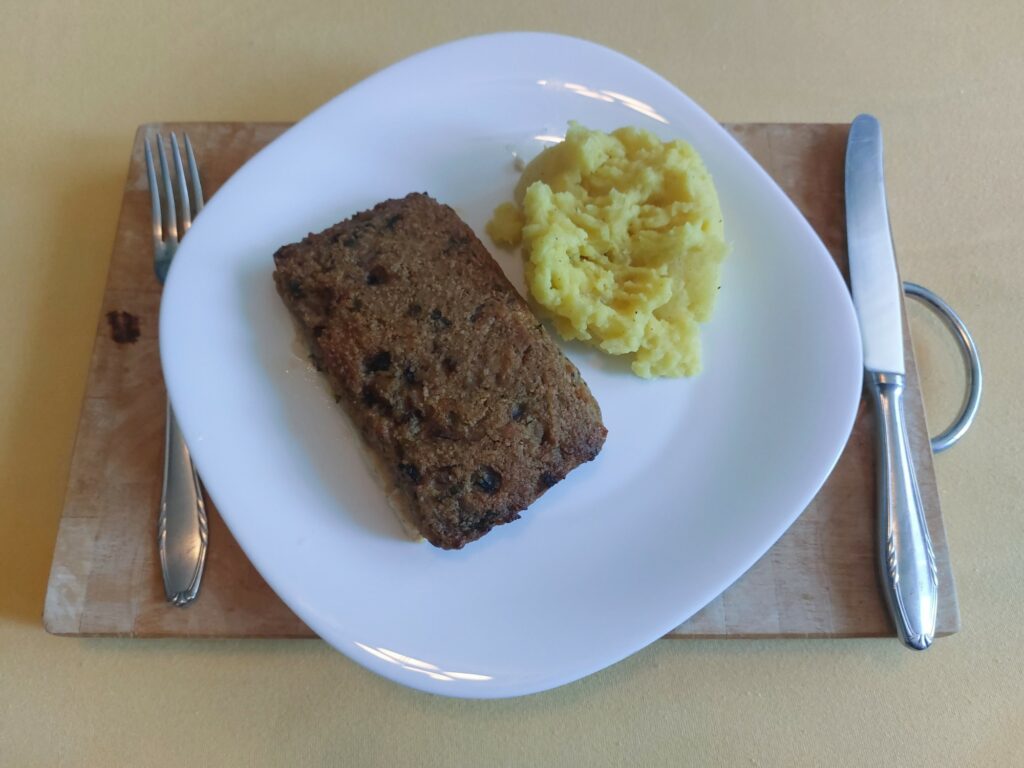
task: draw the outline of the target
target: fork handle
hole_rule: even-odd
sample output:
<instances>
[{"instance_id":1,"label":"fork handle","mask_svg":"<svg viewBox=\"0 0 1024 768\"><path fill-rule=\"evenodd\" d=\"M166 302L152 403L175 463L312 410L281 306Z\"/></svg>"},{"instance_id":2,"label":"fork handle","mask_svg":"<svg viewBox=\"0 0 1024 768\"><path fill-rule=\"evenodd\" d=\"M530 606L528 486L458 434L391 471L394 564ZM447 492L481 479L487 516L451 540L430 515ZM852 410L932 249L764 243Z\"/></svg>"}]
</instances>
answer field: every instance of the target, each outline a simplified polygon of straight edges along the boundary
<instances>
[{"instance_id":1,"label":"fork handle","mask_svg":"<svg viewBox=\"0 0 1024 768\"><path fill-rule=\"evenodd\" d=\"M198 593L206 559L208 536L208 523L200 481L192 462L189 451L169 403L167 403L163 483L158 524L158 546L166 598L175 605L183 606L192 601Z\"/></svg>"}]
</instances>

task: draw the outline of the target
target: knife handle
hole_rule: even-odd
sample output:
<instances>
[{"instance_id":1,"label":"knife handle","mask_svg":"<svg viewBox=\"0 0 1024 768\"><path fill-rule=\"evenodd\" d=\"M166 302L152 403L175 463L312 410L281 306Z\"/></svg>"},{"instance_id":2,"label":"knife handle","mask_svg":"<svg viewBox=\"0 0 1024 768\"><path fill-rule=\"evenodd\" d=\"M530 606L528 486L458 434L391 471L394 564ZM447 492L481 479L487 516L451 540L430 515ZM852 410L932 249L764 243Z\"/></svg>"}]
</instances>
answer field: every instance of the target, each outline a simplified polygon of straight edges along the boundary
<instances>
[{"instance_id":1,"label":"knife handle","mask_svg":"<svg viewBox=\"0 0 1024 768\"><path fill-rule=\"evenodd\" d=\"M936 563L910 451L903 406L904 375L891 373L868 372L867 385L873 396L877 421L877 473L881 578L888 605L901 641L910 648L923 651L931 645L935 632L938 596Z\"/></svg>"},{"instance_id":2,"label":"knife handle","mask_svg":"<svg viewBox=\"0 0 1024 768\"><path fill-rule=\"evenodd\" d=\"M167 600L177 606L183 606L191 602L198 594L205 563L208 539L208 523L200 481L192 462L189 450L168 401L166 423L163 484L158 522L158 548Z\"/></svg>"}]
</instances>

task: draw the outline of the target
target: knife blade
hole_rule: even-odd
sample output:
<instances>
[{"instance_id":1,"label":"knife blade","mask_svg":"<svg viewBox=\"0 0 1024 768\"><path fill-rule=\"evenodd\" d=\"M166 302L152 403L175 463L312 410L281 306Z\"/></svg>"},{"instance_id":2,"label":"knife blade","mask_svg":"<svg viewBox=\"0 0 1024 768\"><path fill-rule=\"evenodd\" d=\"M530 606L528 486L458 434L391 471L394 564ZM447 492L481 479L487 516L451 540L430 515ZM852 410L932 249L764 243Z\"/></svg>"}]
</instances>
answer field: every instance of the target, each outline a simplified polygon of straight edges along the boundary
<instances>
[{"instance_id":1,"label":"knife blade","mask_svg":"<svg viewBox=\"0 0 1024 768\"><path fill-rule=\"evenodd\" d=\"M865 368L869 370L904 374L904 357L901 312L901 288L897 270L888 217L884 183L881 128L877 120L869 115L861 115L851 124L846 157L846 192L847 238L852 292L863 339Z\"/></svg>"},{"instance_id":2,"label":"knife blade","mask_svg":"<svg viewBox=\"0 0 1024 768\"><path fill-rule=\"evenodd\" d=\"M867 389L872 397L876 419L876 467L880 574L887 603L900 640L911 649L925 650L934 640L937 609L937 569L909 446L903 403L905 369L902 332L901 288L890 230L884 184L881 126L872 115L860 115L853 121L848 138L845 183L848 250L852 292L863 341Z\"/></svg>"}]
</instances>

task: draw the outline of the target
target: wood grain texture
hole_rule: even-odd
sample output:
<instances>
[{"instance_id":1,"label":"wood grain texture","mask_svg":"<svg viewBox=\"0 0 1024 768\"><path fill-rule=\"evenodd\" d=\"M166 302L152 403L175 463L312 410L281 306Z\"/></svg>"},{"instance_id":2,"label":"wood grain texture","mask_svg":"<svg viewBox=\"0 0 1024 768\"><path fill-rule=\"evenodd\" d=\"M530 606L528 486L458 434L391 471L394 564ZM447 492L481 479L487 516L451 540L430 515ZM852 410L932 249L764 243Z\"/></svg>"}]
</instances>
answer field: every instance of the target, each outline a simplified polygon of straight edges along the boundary
<instances>
[{"instance_id":1,"label":"wood grain texture","mask_svg":"<svg viewBox=\"0 0 1024 768\"><path fill-rule=\"evenodd\" d=\"M136 134L74 452L44 610L44 625L53 634L150 637L309 637L314 635L274 594L245 557L210 501L210 552L199 600L184 609L170 607L164 600L155 541L156 513L159 496L165 394L159 369L157 323L160 289L153 277L148 196L142 146L145 130L187 130L196 147L208 196L214 192L245 160L288 127L281 124L190 123L142 126ZM791 529L733 586L672 633L670 637L840 637L893 635L876 574L873 419L862 401L851 437L830 479ZM811 124L743 124L726 126L786 191L822 238L843 273L847 274L843 193L843 164L848 126ZM912 448L940 573L939 636L959 631L960 621L909 329L905 325L907 377L906 408ZM108 316L110 312L128 313L139 320L139 339L115 341Z\"/></svg>"}]
</instances>

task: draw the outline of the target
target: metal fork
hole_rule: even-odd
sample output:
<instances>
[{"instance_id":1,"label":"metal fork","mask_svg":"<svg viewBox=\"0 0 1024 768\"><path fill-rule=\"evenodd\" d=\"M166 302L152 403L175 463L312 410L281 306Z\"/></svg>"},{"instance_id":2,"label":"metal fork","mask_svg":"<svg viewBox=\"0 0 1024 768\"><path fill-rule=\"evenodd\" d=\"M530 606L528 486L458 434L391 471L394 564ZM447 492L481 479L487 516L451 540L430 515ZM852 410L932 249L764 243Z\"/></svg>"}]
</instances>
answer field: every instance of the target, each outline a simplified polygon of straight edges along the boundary
<instances>
[{"instance_id":1,"label":"metal fork","mask_svg":"<svg viewBox=\"0 0 1024 768\"><path fill-rule=\"evenodd\" d=\"M208 525L201 484L178 424L168 401L166 415L164 466L157 539L166 597L174 605L183 607L195 599L199 590L205 563L208 540ZM150 137L145 138L145 156L151 197L156 278L163 284L181 238L192 224L192 207L198 215L204 204L199 172L192 145L186 133L184 139L192 193L190 197L178 141L175 133L170 132L170 146L176 184L173 185L162 135L156 134L156 145L162 185L158 185ZM177 208L174 191L175 185L177 189ZM180 208L180 235L178 212Z\"/></svg>"}]
</instances>

